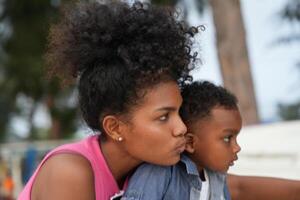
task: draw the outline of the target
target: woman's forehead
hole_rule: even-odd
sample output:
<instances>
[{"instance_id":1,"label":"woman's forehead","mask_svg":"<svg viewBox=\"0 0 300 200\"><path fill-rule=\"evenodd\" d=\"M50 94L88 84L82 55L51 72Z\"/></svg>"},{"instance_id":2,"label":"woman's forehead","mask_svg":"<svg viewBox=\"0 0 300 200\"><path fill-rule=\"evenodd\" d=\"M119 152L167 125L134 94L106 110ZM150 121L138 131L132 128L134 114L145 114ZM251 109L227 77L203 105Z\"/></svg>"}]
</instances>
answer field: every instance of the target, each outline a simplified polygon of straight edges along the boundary
<instances>
[{"instance_id":1,"label":"woman's forehead","mask_svg":"<svg viewBox=\"0 0 300 200\"><path fill-rule=\"evenodd\" d=\"M150 108L154 110L159 110L165 107L174 107L179 108L182 102L182 98L180 92L178 84L176 82L170 81L171 82L166 82L158 84L156 86L149 89L146 89L144 94L141 100L141 103L139 103L137 109L143 109Z\"/></svg>"}]
</instances>

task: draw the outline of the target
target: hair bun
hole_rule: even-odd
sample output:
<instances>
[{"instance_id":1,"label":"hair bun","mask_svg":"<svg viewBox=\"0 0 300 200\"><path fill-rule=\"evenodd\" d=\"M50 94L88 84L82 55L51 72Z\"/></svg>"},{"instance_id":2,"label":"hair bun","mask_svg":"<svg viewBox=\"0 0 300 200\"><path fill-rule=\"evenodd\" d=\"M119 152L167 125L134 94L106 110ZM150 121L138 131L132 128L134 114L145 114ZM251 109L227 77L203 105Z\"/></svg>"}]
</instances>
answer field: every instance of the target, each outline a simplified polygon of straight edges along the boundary
<instances>
[{"instance_id":1,"label":"hair bun","mask_svg":"<svg viewBox=\"0 0 300 200\"><path fill-rule=\"evenodd\" d=\"M128 6L121 7L114 3L104 4L95 2L90 4L81 3L77 4L72 8L63 9L63 18L59 23L51 27L49 38L50 43L47 54L48 62L51 66L52 70L59 74L63 71L68 74L76 77L81 74L86 70L90 68L104 66L108 62L119 60L118 47L121 44L119 39L120 37L115 27L118 22L118 13L122 13L125 9L129 10ZM116 11L121 8L123 10Z\"/></svg>"}]
</instances>

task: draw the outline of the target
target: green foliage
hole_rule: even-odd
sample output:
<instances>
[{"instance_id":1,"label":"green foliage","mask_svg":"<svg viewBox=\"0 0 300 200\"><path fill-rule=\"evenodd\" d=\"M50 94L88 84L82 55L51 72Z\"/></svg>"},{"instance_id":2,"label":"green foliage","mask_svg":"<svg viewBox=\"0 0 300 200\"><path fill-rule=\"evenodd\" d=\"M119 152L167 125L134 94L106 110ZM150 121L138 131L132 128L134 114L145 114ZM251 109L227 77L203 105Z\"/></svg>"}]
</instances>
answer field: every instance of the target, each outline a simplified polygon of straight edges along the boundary
<instances>
[{"instance_id":1,"label":"green foliage","mask_svg":"<svg viewBox=\"0 0 300 200\"><path fill-rule=\"evenodd\" d=\"M281 14L283 18L288 20L291 21L300 22L300 0L292 0L288 2L282 11Z\"/></svg>"},{"instance_id":2,"label":"green foliage","mask_svg":"<svg viewBox=\"0 0 300 200\"><path fill-rule=\"evenodd\" d=\"M22 92L23 94L31 97L35 100L40 100L43 95L43 91L47 86L48 83L45 81L42 55L44 51L46 42L46 38L49 25L49 17L54 15L55 9L50 4L50 0L17 0L6 0L4 6L5 6L4 17L9 20L12 31L12 35L4 43L3 47L7 57L2 61L5 68L5 76L12 86L11 90L14 90L14 93Z\"/></svg>"},{"instance_id":3,"label":"green foliage","mask_svg":"<svg viewBox=\"0 0 300 200\"><path fill-rule=\"evenodd\" d=\"M5 141L6 137L7 125L9 121L10 117L10 114L9 114L13 109L14 111L14 105L7 96L4 91L3 91L0 86L0 92L1 90L0 97L0 143Z\"/></svg>"},{"instance_id":4,"label":"green foliage","mask_svg":"<svg viewBox=\"0 0 300 200\"><path fill-rule=\"evenodd\" d=\"M291 120L300 119L300 101L292 104L285 105L283 104L279 104L278 106L279 110L279 115L280 115L282 119L287 120Z\"/></svg>"},{"instance_id":5,"label":"green foliage","mask_svg":"<svg viewBox=\"0 0 300 200\"><path fill-rule=\"evenodd\" d=\"M289 21L291 24L295 24L300 25L300 0L290 0L283 9L281 13L281 17L285 20ZM282 104L282 103L278 105L278 111L281 118L285 120L289 120L300 119L300 99L299 101L291 104ZM286 43L291 42L299 42L300 40L300 34L299 32L294 34L286 36L280 39L280 42ZM299 73L300 71L300 60L297 65L298 67ZM298 83L294 83L298 85L299 85L299 81Z\"/></svg>"},{"instance_id":6,"label":"green foliage","mask_svg":"<svg viewBox=\"0 0 300 200\"><path fill-rule=\"evenodd\" d=\"M300 25L300 0L290 0L281 11L280 13L281 17L284 21L288 21L291 25ZM280 43L299 42L300 40L300 33L295 31L295 32L289 35L280 38L278 42Z\"/></svg>"},{"instance_id":7,"label":"green foliage","mask_svg":"<svg viewBox=\"0 0 300 200\"><path fill-rule=\"evenodd\" d=\"M59 137L64 136L61 131L74 132L76 119L76 104L71 108L61 109L59 113L53 115L53 110L57 110L57 106L56 101L63 101L62 96L73 88L60 88L58 84L57 80L50 80L46 78L46 70L43 57L46 47L47 40L46 40L49 29L49 24L55 20L58 15L59 8L53 3L60 1L48 0L3 0L3 11L0 15L0 23L5 27L0 30L0 89L5 92L0 95L1 100L0 105L0 131L5 131L12 115L19 115L19 111L22 107L18 109L16 102L17 98L20 94L32 99L32 105L44 104L49 110L52 120L59 120L63 125L61 130L59 130ZM32 112L29 112L28 120L31 125L32 122ZM35 126L30 131L32 134L31 138L35 138ZM54 99L53 103L50 104L47 102L49 98ZM37 109L32 106L33 113Z\"/></svg>"}]
</instances>

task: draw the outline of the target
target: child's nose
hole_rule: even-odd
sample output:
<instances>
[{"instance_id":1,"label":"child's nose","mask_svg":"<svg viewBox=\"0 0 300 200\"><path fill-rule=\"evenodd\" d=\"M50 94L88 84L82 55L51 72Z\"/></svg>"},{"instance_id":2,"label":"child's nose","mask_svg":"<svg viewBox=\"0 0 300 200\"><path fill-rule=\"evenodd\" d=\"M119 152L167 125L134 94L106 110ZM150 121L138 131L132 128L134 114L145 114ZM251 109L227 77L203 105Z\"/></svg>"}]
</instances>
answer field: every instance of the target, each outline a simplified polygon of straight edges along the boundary
<instances>
[{"instance_id":1,"label":"child's nose","mask_svg":"<svg viewBox=\"0 0 300 200\"><path fill-rule=\"evenodd\" d=\"M236 142L234 146L234 153L237 153L241 151L241 149L240 145Z\"/></svg>"}]
</instances>

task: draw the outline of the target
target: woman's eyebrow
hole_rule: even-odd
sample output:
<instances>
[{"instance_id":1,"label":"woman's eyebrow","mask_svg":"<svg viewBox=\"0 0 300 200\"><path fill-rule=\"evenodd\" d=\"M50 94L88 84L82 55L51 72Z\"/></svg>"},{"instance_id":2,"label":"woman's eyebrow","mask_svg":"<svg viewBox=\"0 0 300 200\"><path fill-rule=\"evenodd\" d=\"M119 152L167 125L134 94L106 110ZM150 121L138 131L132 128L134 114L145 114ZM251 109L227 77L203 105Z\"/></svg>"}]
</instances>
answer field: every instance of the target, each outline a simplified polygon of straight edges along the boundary
<instances>
[{"instance_id":1,"label":"woman's eyebrow","mask_svg":"<svg viewBox=\"0 0 300 200\"><path fill-rule=\"evenodd\" d=\"M167 106L165 107L161 107L155 110L156 111L174 111L178 110L178 108L171 106Z\"/></svg>"}]
</instances>

